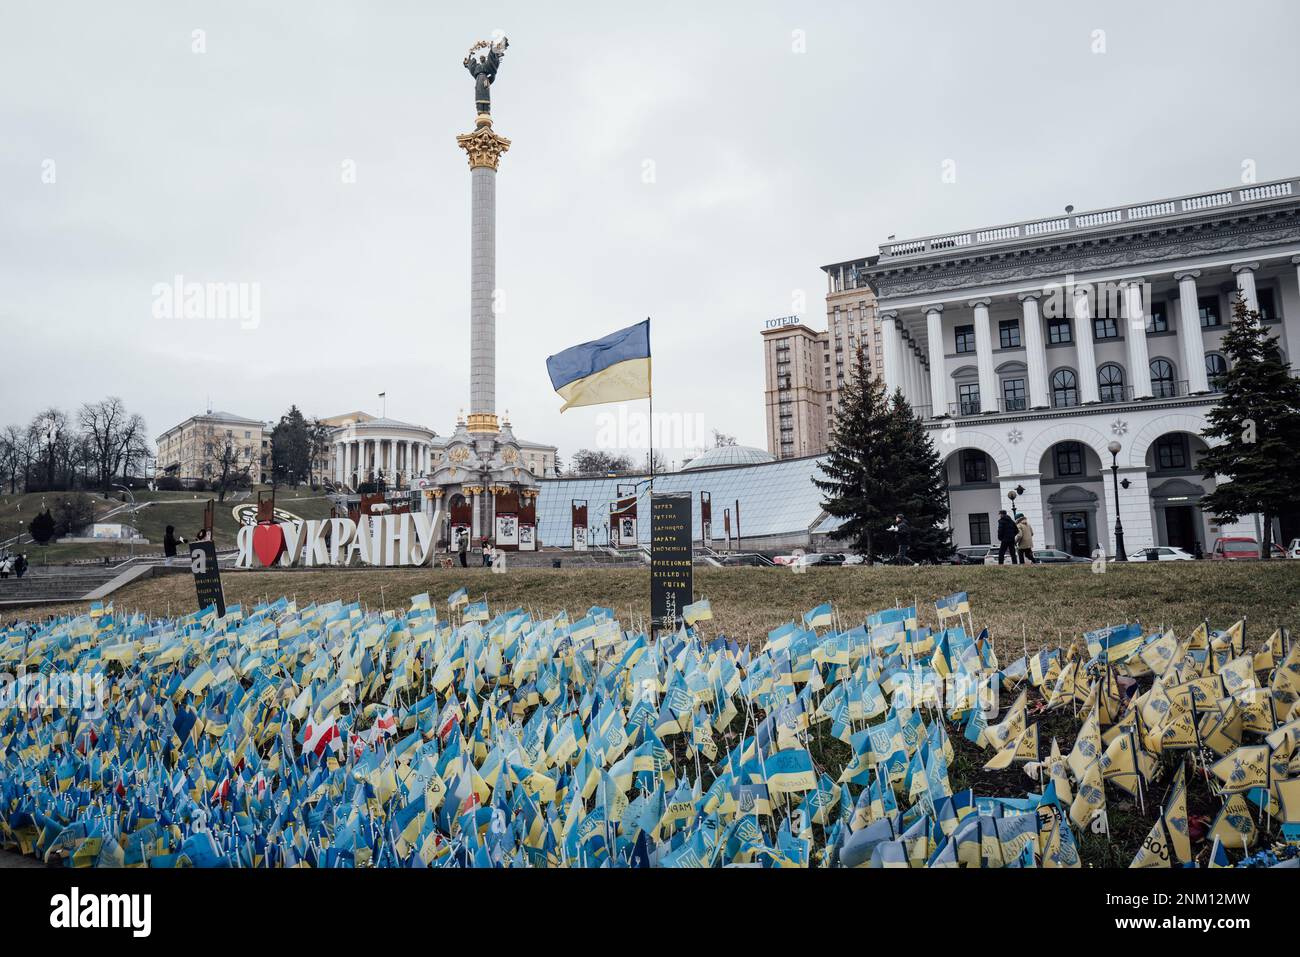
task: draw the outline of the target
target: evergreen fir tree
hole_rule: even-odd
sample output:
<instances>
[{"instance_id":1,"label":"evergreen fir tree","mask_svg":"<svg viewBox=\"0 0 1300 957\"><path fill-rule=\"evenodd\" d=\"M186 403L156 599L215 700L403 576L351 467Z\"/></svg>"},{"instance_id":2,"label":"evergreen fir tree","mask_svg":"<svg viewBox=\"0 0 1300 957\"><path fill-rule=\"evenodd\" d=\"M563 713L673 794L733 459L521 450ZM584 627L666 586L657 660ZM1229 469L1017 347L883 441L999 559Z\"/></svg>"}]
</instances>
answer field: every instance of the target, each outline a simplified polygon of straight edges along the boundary
<instances>
[{"instance_id":1,"label":"evergreen fir tree","mask_svg":"<svg viewBox=\"0 0 1300 957\"><path fill-rule=\"evenodd\" d=\"M1224 521L1235 521L1244 515L1259 513L1264 518L1260 558L1271 558L1272 520L1286 510L1295 508L1300 495L1297 491L1294 470L1296 451L1300 446L1300 384L1281 355L1278 339L1266 333L1257 311L1249 310L1239 294L1233 304L1233 319L1221 345L1229 361L1229 370L1218 380L1223 395L1207 417L1209 423L1203 435L1208 440L1218 439L1197 465L1202 474L1228 478L1201 500L1201 506Z\"/></svg>"},{"instance_id":2,"label":"evergreen fir tree","mask_svg":"<svg viewBox=\"0 0 1300 957\"><path fill-rule=\"evenodd\" d=\"M837 541L846 541L869 560L897 551L895 537L887 531L898 514L903 514L912 526L911 556L915 559L942 559L950 550L948 529L939 526L948 516L942 463L921 423L899 392L891 399L880 382L864 374L861 350L857 355L858 374L842 389L842 404L831 433L828 454L820 469L825 478L813 480L825 496L822 507L831 515L844 521L830 536Z\"/></svg>"},{"instance_id":3,"label":"evergreen fir tree","mask_svg":"<svg viewBox=\"0 0 1300 957\"><path fill-rule=\"evenodd\" d=\"M896 391L890 402L890 412L895 434L891 486L896 502L896 514L903 514L911 526L911 544L909 553L914 560L942 560L948 558L953 550L948 523L949 514L946 476L942 460L922 422L900 391Z\"/></svg>"}]
</instances>

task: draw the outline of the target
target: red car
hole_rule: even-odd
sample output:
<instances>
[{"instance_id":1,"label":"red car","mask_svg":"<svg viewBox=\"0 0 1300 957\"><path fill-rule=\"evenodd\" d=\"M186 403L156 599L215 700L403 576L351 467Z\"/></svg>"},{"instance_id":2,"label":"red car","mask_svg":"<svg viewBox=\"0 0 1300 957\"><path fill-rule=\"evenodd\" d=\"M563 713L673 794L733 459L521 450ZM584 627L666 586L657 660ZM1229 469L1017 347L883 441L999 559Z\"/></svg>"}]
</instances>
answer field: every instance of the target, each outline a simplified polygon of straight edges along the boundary
<instances>
[{"instance_id":1,"label":"red car","mask_svg":"<svg viewBox=\"0 0 1300 957\"><path fill-rule=\"evenodd\" d=\"M1209 556L1212 559L1241 560L1258 559L1260 552L1260 544L1255 538L1247 536L1224 536L1216 540ZM1272 546L1272 558L1286 558L1286 552L1274 542Z\"/></svg>"}]
</instances>

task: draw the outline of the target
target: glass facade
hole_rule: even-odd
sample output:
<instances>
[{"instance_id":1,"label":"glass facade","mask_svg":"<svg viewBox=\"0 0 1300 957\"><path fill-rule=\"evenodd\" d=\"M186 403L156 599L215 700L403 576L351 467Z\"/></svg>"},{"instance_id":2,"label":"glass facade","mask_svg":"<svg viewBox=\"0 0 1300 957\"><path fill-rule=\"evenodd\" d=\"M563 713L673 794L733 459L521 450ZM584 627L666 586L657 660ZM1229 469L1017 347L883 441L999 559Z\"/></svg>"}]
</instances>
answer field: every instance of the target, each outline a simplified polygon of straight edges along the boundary
<instances>
[{"instance_id":1,"label":"glass facade","mask_svg":"<svg viewBox=\"0 0 1300 957\"><path fill-rule=\"evenodd\" d=\"M741 541L754 537L806 532L822 515L822 493L811 480L821 476L818 467L821 457L805 457L755 465L698 469L655 475L655 492L692 492L693 539L701 540L700 491L710 492L712 507L712 537L715 542L725 541L724 509L731 509L733 539L736 533L736 505L739 501ZM538 532L543 546L566 547L571 543L571 504L574 499L586 501L593 545L606 545L610 505L616 500L619 486L637 485L638 502L638 540L647 545L650 539L648 475L599 478L569 478L540 480L537 507Z\"/></svg>"}]
</instances>

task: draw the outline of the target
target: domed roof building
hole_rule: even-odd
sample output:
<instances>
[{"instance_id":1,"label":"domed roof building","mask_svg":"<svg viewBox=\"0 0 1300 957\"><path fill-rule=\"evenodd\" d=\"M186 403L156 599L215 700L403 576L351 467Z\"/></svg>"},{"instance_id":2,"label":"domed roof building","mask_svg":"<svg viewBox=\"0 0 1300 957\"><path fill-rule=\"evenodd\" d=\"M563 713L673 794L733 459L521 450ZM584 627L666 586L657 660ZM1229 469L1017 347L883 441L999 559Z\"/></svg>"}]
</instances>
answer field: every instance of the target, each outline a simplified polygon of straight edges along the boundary
<instances>
[{"instance_id":1,"label":"domed roof building","mask_svg":"<svg viewBox=\"0 0 1300 957\"><path fill-rule=\"evenodd\" d=\"M692 459L682 467L683 471L732 466L745 466L769 463L775 461L775 457L767 451L749 446L731 445L713 448Z\"/></svg>"}]
</instances>

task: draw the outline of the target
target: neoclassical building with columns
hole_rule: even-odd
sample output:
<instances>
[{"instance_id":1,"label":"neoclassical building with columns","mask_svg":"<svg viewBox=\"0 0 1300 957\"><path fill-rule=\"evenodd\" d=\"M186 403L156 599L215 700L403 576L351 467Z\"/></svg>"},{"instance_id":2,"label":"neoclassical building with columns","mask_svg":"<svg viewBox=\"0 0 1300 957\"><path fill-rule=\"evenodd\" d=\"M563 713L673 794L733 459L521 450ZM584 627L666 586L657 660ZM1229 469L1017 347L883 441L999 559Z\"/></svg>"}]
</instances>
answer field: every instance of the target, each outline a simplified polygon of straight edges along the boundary
<instances>
[{"instance_id":1,"label":"neoclassical building with columns","mask_svg":"<svg viewBox=\"0 0 1300 957\"><path fill-rule=\"evenodd\" d=\"M1087 556L1097 547L1114 552L1115 495L1112 465L1118 465L1119 507L1128 552L1153 544L1209 549L1220 534L1259 534L1257 516L1221 528L1198 504L1215 482L1197 472L1196 463L1206 450L1206 414L1216 400L1216 377L1228 368L1221 346L1238 294L1260 317L1289 358L1300 341L1300 177L1083 212L888 243L860 271L878 297L884 377L889 388L900 388L925 420L947 465L954 541L958 545L996 543L997 513L1015 492L1015 510L1025 513L1036 531L1036 544ZM1300 535L1295 513L1279 518L1278 537Z\"/></svg>"},{"instance_id":2,"label":"neoclassical building with columns","mask_svg":"<svg viewBox=\"0 0 1300 957\"><path fill-rule=\"evenodd\" d=\"M336 484L356 489L363 483L383 481L390 487L409 488L413 480L430 472L440 445L433 430L426 427L385 417L374 417L362 412L325 419L321 423L336 426L331 435L330 475Z\"/></svg>"}]
</instances>

